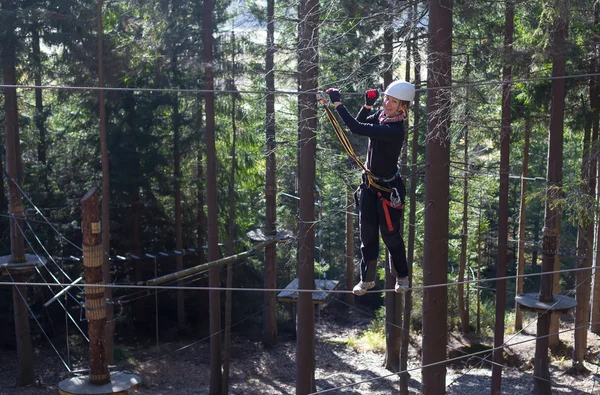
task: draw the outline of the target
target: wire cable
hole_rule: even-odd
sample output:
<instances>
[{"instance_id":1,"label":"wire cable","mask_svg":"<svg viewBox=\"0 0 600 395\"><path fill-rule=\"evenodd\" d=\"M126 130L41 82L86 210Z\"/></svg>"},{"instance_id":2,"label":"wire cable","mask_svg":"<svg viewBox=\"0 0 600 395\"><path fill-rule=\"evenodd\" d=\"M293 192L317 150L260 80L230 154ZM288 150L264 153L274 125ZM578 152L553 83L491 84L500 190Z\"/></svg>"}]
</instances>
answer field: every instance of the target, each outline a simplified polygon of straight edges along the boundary
<instances>
[{"instance_id":1,"label":"wire cable","mask_svg":"<svg viewBox=\"0 0 600 395\"><path fill-rule=\"evenodd\" d=\"M109 284L83 284L78 284L83 287L104 287L108 288L155 289L181 289L190 291L195 290L241 291L250 292L276 292L287 291L311 293L352 293L352 290L325 290L303 289L269 288L252 288L230 287L188 287L176 286L154 285L122 284L113 283ZM597 268L593 266L591 267L564 269L554 271L499 277L450 282L439 284L435 284L424 286L418 286L410 288L411 291L443 287L448 287L463 284L473 284L511 279L541 276L560 273L583 271L590 270L595 271ZM51 286L64 287L72 284L66 283L51 284L28 282L21 282L16 285L39 286ZM375 291L371 290L367 293L384 292L395 292L395 289L383 289ZM11 282L0 282L0 286L5 285L15 285Z\"/></svg>"},{"instance_id":2,"label":"wire cable","mask_svg":"<svg viewBox=\"0 0 600 395\"><path fill-rule=\"evenodd\" d=\"M369 379L332 388L327 389L311 393L308 395L314 395L326 393L366 383L374 382L375 381L409 372L442 364L447 364L450 362L455 362L465 358L486 353L492 352L498 349L502 349L506 346L504 345L487 350L480 351L467 355L469 356L462 356L435 362L429 364L416 367ZM524 340L507 345L510 346L514 346L527 343L552 336L559 335L563 333L571 332L578 329L586 328L590 325L598 324L598 322L560 331L547 335L535 337L531 339Z\"/></svg>"},{"instance_id":3,"label":"wire cable","mask_svg":"<svg viewBox=\"0 0 600 395\"><path fill-rule=\"evenodd\" d=\"M0 84L0 88L27 89L46 89L66 90L89 91L128 91L158 93L197 93L250 94L255 94L268 95L266 94L285 95L316 94L318 90L312 91L293 91L277 90L273 91L261 90L231 90L225 89L221 90L217 89L210 90L204 89L180 88L156 88L134 87L110 87L88 86L52 85L4 84ZM425 92L431 90L446 90L486 86L501 86L507 83L510 84L556 80L586 78L600 76L600 73L587 73L583 74L516 79L508 82L504 81L484 81L455 85L416 89L419 92ZM347 95L362 95L365 93L357 92L343 92Z\"/></svg>"},{"instance_id":4,"label":"wire cable","mask_svg":"<svg viewBox=\"0 0 600 395\"><path fill-rule=\"evenodd\" d=\"M26 306L31 316L35 321L38 325L41 331L48 341L56 353L63 364L70 373L71 369L61 355L43 328L43 327L33 312L26 299L24 295L22 294L17 282L16 283L10 272L7 268L6 271L7 273L15 285L15 288L18 292L23 302Z\"/></svg>"}]
</instances>

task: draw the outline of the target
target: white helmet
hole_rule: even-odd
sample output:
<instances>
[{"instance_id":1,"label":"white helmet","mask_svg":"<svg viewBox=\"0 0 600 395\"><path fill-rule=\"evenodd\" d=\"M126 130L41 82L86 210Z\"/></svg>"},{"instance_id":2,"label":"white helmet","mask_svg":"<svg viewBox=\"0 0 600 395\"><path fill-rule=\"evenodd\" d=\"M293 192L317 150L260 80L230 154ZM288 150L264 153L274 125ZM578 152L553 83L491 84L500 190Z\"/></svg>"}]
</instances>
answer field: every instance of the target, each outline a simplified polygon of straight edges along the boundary
<instances>
[{"instance_id":1,"label":"white helmet","mask_svg":"<svg viewBox=\"0 0 600 395\"><path fill-rule=\"evenodd\" d=\"M391 83L387 88L384 94L395 98L404 101L413 102L415 95L415 89L414 85L408 82L402 81L396 81Z\"/></svg>"}]
</instances>

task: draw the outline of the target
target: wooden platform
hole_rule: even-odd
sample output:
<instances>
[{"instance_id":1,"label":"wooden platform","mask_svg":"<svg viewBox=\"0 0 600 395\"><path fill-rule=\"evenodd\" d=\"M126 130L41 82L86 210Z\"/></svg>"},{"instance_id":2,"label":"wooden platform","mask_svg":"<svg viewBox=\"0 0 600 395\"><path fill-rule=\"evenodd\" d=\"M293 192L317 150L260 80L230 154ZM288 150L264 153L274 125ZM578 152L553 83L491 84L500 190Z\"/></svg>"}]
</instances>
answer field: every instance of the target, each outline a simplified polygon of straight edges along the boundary
<instances>
[{"instance_id":1,"label":"wooden platform","mask_svg":"<svg viewBox=\"0 0 600 395\"><path fill-rule=\"evenodd\" d=\"M9 271L12 274L20 274L33 271L39 267L43 267L46 263L46 259L32 254L25 254L25 262L15 263L11 262L11 255L5 256L0 257L0 273L3 275L8 275Z\"/></svg>"},{"instance_id":2,"label":"wooden platform","mask_svg":"<svg viewBox=\"0 0 600 395\"><path fill-rule=\"evenodd\" d=\"M137 390L142 382L140 377L134 374L122 372L111 372L111 382L103 385L96 385L89 382L87 376L75 377L63 380L58 385L59 393L62 395L106 395L111 394L126 395L129 390Z\"/></svg>"},{"instance_id":3,"label":"wooden platform","mask_svg":"<svg viewBox=\"0 0 600 395\"><path fill-rule=\"evenodd\" d=\"M264 233L264 229L260 228L256 229L247 232L245 236L254 242L263 242L270 238ZM278 230L276 236L278 240L278 243L283 242L291 238L292 234L291 232L284 230Z\"/></svg>"},{"instance_id":4,"label":"wooden platform","mask_svg":"<svg viewBox=\"0 0 600 395\"><path fill-rule=\"evenodd\" d=\"M553 302L543 302L539 300L539 293L525 293L515 297L515 301L521 306L522 310L531 312L542 313L546 311L550 311L554 313L565 314L577 306L576 300L565 295L553 295Z\"/></svg>"},{"instance_id":5,"label":"wooden platform","mask_svg":"<svg viewBox=\"0 0 600 395\"><path fill-rule=\"evenodd\" d=\"M285 290L280 292L277 296L277 300L281 302L287 302L296 303L298 300L298 294L295 290L299 289L299 281L296 277L292 282L285 287ZM314 284L315 290L330 291L336 289L340 282L336 280L331 280L315 279ZM312 300L314 304L324 304L330 295L328 292L312 292Z\"/></svg>"}]
</instances>

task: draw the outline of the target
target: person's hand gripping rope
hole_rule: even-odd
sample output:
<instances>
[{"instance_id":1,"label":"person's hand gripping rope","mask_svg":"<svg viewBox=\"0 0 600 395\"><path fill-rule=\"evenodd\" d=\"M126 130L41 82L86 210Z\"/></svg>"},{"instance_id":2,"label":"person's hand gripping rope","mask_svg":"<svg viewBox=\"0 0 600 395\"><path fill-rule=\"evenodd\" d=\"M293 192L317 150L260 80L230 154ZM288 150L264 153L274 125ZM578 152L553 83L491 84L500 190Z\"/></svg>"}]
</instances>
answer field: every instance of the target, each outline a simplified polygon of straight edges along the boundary
<instances>
[{"instance_id":1,"label":"person's hand gripping rope","mask_svg":"<svg viewBox=\"0 0 600 395\"><path fill-rule=\"evenodd\" d=\"M371 89L366 91L365 92L365 107L372 107L378 99L379 93L376 89Z\"/></svg>"},{"instance_id":2,"label":"person's hand gripping rope","mask_svg":"<svg viewBox=\"0 0 600 395\"><path fill-rule=\"evenodd\" d=\"M336 102L341 103L341 94L339 90L339 89L334 88L330 88L326 90L326 92L329 96L331 103L335 104Z\"/></svg>"}]
</instances>

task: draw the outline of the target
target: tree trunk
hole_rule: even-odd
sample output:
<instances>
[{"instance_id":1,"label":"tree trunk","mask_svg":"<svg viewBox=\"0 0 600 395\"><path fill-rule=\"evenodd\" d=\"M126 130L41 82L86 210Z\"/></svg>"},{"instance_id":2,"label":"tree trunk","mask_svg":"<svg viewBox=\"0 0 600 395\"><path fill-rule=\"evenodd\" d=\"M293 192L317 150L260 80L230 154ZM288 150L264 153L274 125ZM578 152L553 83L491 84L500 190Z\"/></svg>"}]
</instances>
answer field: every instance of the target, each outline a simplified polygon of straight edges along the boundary
<instances>
[{"instance_id":1,"label":"tree trunk","mask_svg":"<svg viewBox=\"0 0 600 395\"><path fill-rule=\"evenodd\" d=\"M560 314L552 314L550 317L550 321L549 334L548 345L551 350L556 349L559 345L559 334ZM552 283L552 294L560 294L560 275L554 275ZM560 255L556 254L554 257L554 262L553 271L557 272L560 268ZM560 216L557 220L557 228L561 229L562 218Z\"/></svg>"},{"instance_id":2,"label":"tree trunk","mask_svg":"<svg viewBox=\"0 0 600 395\"><path fill-rule=\"evenodd\" d=\"M504 46L505 64L503 68L502 112L501 151L499 202L498 257L496 275L501 278L506 277L508 249L508 219L509 187L510 142L511 126L511 105L512 69L509 64L509 57L512 53L514 25L514 3L510 0L506 2L505 19L505 31ZM494 344L495 350L493 354L492 379L491 394L501 394L502 366L504 359L502 346L504 342L504 321L506 298L506 280L496 280L496 298Z\"/></svg>"},{"instance_id":3,"label":"tree trunk","mask_svg":"<svg viewBox=\"0 0 600 395\"><path fill-rule=\"evenodd\" d=\"M203 165L203 151L204 134L203 127L203 116L202 97L197 98L198 107L196 119L198 134L197 165L197 241L198 245L197 250L197 265L203 265L206 261L206 256L204 250L206 242L207 219L205 209L205 196L204 192L205 188L205 181L206 177ZM196 294L196 304L199 306L202 299L198 291Z\"/></svg>"},{"instance_id":4,"label":"tree trunk","mask_svg":"<svg viewBox=\"0 0 600 395\"><path fill-rule=\"evenodd\" d=\"M354 280L354 199L353 190L350 188L347 192L346 217L346 233L345 231L346 239L346 290L353 290ZM350 305L354 305L354 295L351 293L346 293L345 296L346 303Z\"/></svg>"},{"instance_id":5,"label":"tree trunk","mask_svg":"<svg viewBox=\"0 0 600 395\"><path fill-rule=\"evenodd\" d=\"M581 270L576 272L576 296L577 304L575 318L574 345L573 356L573 369L578 373L588 372L584 362L584 357L587 346L587 339L590 310L591 279L592 275L591 270ZM593 232L594 228L593 217L588 217L586 212L582 214L578 221L576 260L576 267L580 269L591 268L591 262L593 255ZM581 192L583 196L588 196L591 202L595 188L595 174L592 175L592 164L593 160L591 156L592 120L587 110L584 126L583 152L581 168L582 185Z\"/></svg>"},{"instance_id":6,"label":"tree trunk","mask_svg":"<svg viewBox=\"0 0 600 395\"><path fill-rule=\"evenodd\" d=\"M207 188L207 217L208 239L208 261L216 261L219 257L218 234L217 171L215 124L215 105L213 67L213 0L204 0L203 31L203 57L205 78L204 82L206 115L206 129L205 133L207 164L206 184ZM209 276L209 286L214 289L209 290L210 318L210 382L209 391L211 395L221 394L222 379L221 352L221 317L220 294L216 288L220 286L219 267L210 269Z\"/></svg>"},{"instance_id":7,"label":"tree trunk","mask_svg":"<svg viewBox=\"0 0 600 395\"><path fill-rule=\"evenodd\" d=\"M232 126L232 144L230 153L231 161L229 188L229 208L227 228L228 232L227 255L229 257L234 256L235 219L235 173L237 169L236 149L237 137L236 113L237 109L236 104L236 94L232 94L231 120ZM224 346L223 377L222 394L227 395L229 392L229 380L231 347L232 300L232 291L231 291L233 279L233 265L231 262L227 264L226 287L227 288L225 302L225 323ZM232 67L235 71L235 33L232 32L232 58ZM233 71L231 87L231 91L235 89L235 74Z\"/></svg>"},{"instance_id":8,"label":"tree trunk","mask_svg":"<svg viewBox=\"0 0 600 395\"><path fill-rule=\"evenodd\" d=\"M0 207L3 208L7 207L7 202L5 192L5 177L0 176ZM0 168L3 172L5 168L4 166L4 162L3 158L5 154L5 149L4 144L0 144ZM7 229L4 226L5 223L8 223L8 218L0 215L0 224L3 229Z\"/></svg>"},{"instance_id":9,"label":"tree trunk","mask_svg":"<svg viewBox=\"0 0 600 395\"><path fill-rule=\"evenodd\" d=\"M46 128L45 123L46 117L44 113L42 88L35 88L35 106L36 108L35 123L38 130L38 161L45 165L47 160L46 155ZM34 82L37 87L42 85L41 71L42 69L40 52L40 38L37 24L31 28L32 38L32 55L34 66ZM45 173L43 177L47 177Z\"/></svg>"},{"instance_id":10,"label":"tree trunk","mask_svg":"<svg viewBox=\"0 0 600 395\"><path fill-rule=\"evenodd\" d=\"M141 256L142 254L142 235L141 220L143 207L140 201L140 186L138 180L142 178L140 167L140 158L137 145L137 126L136 121L137 117L136 106L136 101L133 92L127 92L124 101L124 108L127 115L127 122L131 136L131 140L135 146L130 152L132 156L133 166L133 179L130 183L131 217L129 230L131 235L132 243L132 252L137 258L132 257L133 275L134 281L138 283L144 280L144 261ZM142 328L146 323L146 316L145 312L146 298L138 298L135 302L135 306L132 311L135 323L137 328Z\"/></svg>"},{"instance_id":11,"label":"tree trunk","mask_svg":"<svg viewBox=\"0 0 600 395\"><path fill-rule=\"evenodd\" d=\"M413 132L411 150L411 166L409 196L409 218L407 252L407 258L409 273L409 289L404 296L404 319L402 323L402 337L400 355L400 393L403 395L408 395L409 391L408 386L410 375L406 372L408 365L408 351L410 336L410 319L412 312L412 266L414 262L415 238L416 206L416 190L418 179L418 171L419 129L421 120L420 103L420 92L417 90L415 94L415 99L413 105ZM417 89L421 89L421 61L418 42L417 29L414 29L413 36L413 50L415 79L414 84ZM413 18L418 14L418 3L414 3ZM413 26L416 25L416 18L413 22Z\"/></svg>"},{"instance_id":12,"label":"tree trunk","mask_svg":"<svg viewBox=\"0 0 600 395\"><path fill-rule=\"evenodd\" d=\"M176 267L177 271L183 270L183 258L184 260L183 249L182 211L181 180L180 125L179 100L177 93L174 93L172 97L172 116L171 114L173 133L173 155L174 163L173 174L174 180L173 184L174 190L175 216L175 224L176 250L180 252L176 257ZM180 288L176 292L177 331L181 334L185 331L185 323L186 319L185 308L185 297L184 290ZM178 86L177 69L177 55L173 54L171 58L172 74L175 86ZM183 287L183 280L177 281L177 287Z\"/></svg>"},{"instance_id":13,"label":"tree trunk","mask_svg":"<svg viewBox=\"0 0 600 395\"><path fill-rule=\"evenodd\" d=\"M92 384L102 385L110 382L110 376L106 360L105 345L106 304L103 287L86 287L85 303L86 309L86 317L88 321L89 343L89 358L90 368L89 379ZM81 199L82 211L82 221L81 225L83 236L83 262L85 274L85 283L90 284L103 284L102 262L101 227L98 209L98 193L94 187Z\"/></svg>"},{"instance_id":14,"label":"tree trunk","mask_svg":"<svg viewBox=\"0 0 600 395\"><path fill-rule=\"evenodd\" d=\"M275 53L274 32L274 14L275 0L267 0L267 36L266 59L266 77L265 75L267 93L266 98L266 178L265 189L266 207L265 234L269 237L275 236L277 232L276 225L276 196L277 192L276 171L276 151L275 96L274 57ZM264 297L265 310L264 315L263 344L269 347L277 343L277 314L276 293L265 292ZM264 285L265 289L275 289L277 284L277 263L276 244L265 248L265 264Z\"/></svg>"},{"instance_id":15,"label":"tree trunk","mask_svg":"<svg viewBox=\"0 0 600 395\"><path fill-rule=\"evenodd\" d=\"M568 4L566 0L557 0L556 5L554 25L556 29L554 37L552 56L553 63L552 78L552 91L548 154L547 179L547 192L545 208L545 219L542 268L543 272L553 271L555 255L559 247L559 234L558 219L560 215L560 209L556 206L562 195L563 132L564 122L565 88L565 80L559 77L565 76L566 62L565 44L566 45L568 18ZM538 319L538 330L536 344L534 373L535 377L534 386L534 394L551 394L551 385L548 362L548 340L546 336L549 332L550 314L539 314ZM541 282L539 299L543 302L551 302L553 298L552 290L553 286L553 274L546 274L541 277Z\"/></svg>"},{"instance_id":16,"label":"tree trunk","mask_svg":"<svg viewBox=\"0 0 600 395\"><path fill-rule=\"evenodd\" d=\"M596 269L593 275L591 314L591 323L590 330L595 333L600 333L600 270L596 267L600 266L600 230L596 230L595 246L596 254L594 265ZM591 108L592 136L592 147L597 146L599 135L599 129L600 91L598 85L598 77L593 75L590 79L590 85L589 92ZM591 74L597 73L599 60L598 42L594 41L594 49L595 59L590 68ZM592 173L591 178L595 179L600 172L598 168L600 164L600 156L589 166L592 166ZM594 1L594 25L597 29L599 18L600 3ZM600 182L596 182L596 201L600 201ZM600 221L596 218L596 223Z\"/></svg>"},{"instance_id":17,"label":"tree trunk","mask_svg":"<svg viewBox=\"0 0 600 395\"><path fill-rule=\"evenodd\" d=\"M18 183L22 182L22 171L20 141L19 134L17 97L15 88L4 88L4 103L6 136L6 167L5 172L7 179L9 199L9 205L8 209L10 229L11 263L25 263L24 239L20 229L23 229L23 213L22 198ZM25 285L13 286L13 295L16 341L18 357L19 373L17 380L19 387L35 383L35 376L33 366L33 355L27 305L27 289ZM3 83L7 85L16 85L16 50L17 38L14 33L14 29L7 27L2 45L2 65ZM2 9L6 12L14 12L17 7L16 2L11 0L2 0ZM23 282L26 278L21 274L11 274L12 282ZM7 23L13 24L8 18Z\"/></svg>"},{"instance_id":18,"label":"tree trunk","mask_svg":"<svg viewBox=\"0 0 600 395\"><path fill-rule=\"evenodd\" d=\"M463 283L464 282L467 259L468 224L468 183L469 173L468 138L468 130L465 129L464 140L464 165L465 167L463 183L463 211L461 239L461 245L460 260L458 280L458 306L461 323L461 329L463 333L469 333L469 322L467 313L469 306L465 304L465 287Z\"/></svg>"},{"instance_id":19,"label":"tree trunk","mask_svg":"<svg viewBox=\"0 0 600 395\"><path fill-rule=\"evenodd\" d=\"M317 122L317 111L314 93L299 93L299 128L300 138L299 142L300 154L299 190L300 204L298 231L298 273L300 289L314 289L314 229L315 211L314 207L316 138L315 133ZM316 92L318 85L318 40L319 6L318 0L301 0L299 7L299 25L298 64L300 92ZM315 391L315 363L314 314L312 300L312 294L307 292L300 292L298 298L298 310L296 359L297 363L296 378L296 394L304 395Z\"/></svg>"},{"instance_id":20,"label":"tree trunk","mask_svg":"<svg viewBox=\"0 0 600 395\"><path fill-rule=\"evenodd\" d=\"M386 323L385 327L386 339L386 350L384 360L384 365L386 369L392 372L398 372L400 364L401 333L403 304L401 295L394 292L387 292L385 296L386 316ZM384 44L383 65L385 70L383 75L384 83L386 87L392 82L393 77L392 72L393 68L393 29L387 28L384 33ZM385 289L393 289L395 286L395 278L387 268L385 271ZM407 159L406 154L406 143L408 136L407 122L405 120L405 139L402 151L401 162L405 167ZM400 227L400 232L403 233L404 223L404 218L402 215ZM386 260L392 259L386 249ZM407 72L409 73L409 65L407 65ZM410 56L408 51L407 58ZM407 81L411 78L406 78ZM386 267L391 267L387 264Z\"/></svg>"},{"instance_id":21,"label":"tree trunk","mask_svg":"<svg viewBox=\"0 0 600 395\"><path fill-rule=\"evenodd\" d=\"M476 332L478 334L480 334L481 328L481 289L480 285L481 275L481 263L482 259L481 248L481 227L483 208L482 199L483 199L480 193L479 211L478 216L478 224L477 247L477 276L476 291L477 309Z\"/></svg>"},{"instance_id":22,"label":"tree trunk","mask_svg":"<svg viewBox=\"0 0 600 395\"><path fill-rule=\"evenodd\" d=\"M391 372L398 372L400 369L400 359L402 319L403 304L402 295L392 292L387 292L385 304L386 306L386 323L385 327L386 339L386 350L384 360L384 367ZM395 285L395 278L386 268L385 285L385 289L394 289ZM388 252L386 252L387 267L390 267L388 262L391 258Z\"/></svg>"},{"instance_id":23,"label":"tree trunk","mask_svg":"<svg viewBox=\"0 0 600 395\"><path fill-rule=\"evenodd\" d=\"M448 261L449 194L450 124L450 90L442 88L451 85L452 23L452 1L447 0L429 2L429 53L427 94L428 134L426 149L426 161L428 165L425 172L425 199L423 283L424 287L447 283L447 271L443 264ZM426 395L433 394L442 394L446 392L446 366L442 363L446 358L447 332L447 288L443 286L423 289L423 315L422 365L434 365L422 368L422 393Z\"/></svg>"},{"instance_id":24,"label":"tree trunk","mask_svg":"<svg viewBox=\"0 0 600 395\"><path fill-rule=\"evenodd\" d=\"M522 171L521 184L520 207L518 238L518 254L516 288L516 295L523 294L523 278L525 262L524 260L525 242L526 218L526 202L528 179L527 181L528 173L529 152L531 128L531 117L528 110L526 116L524 132L524 145ZM519 304L515 302L515 331L518 332L523 328L523 314Z\"/></svg>"},{"instance_id":25,"label":"tree trunk","mask_svg":"<svg viewBox=\"0 0 600 395\"><path fill-rule=\"evenodd\" d=\"M109 209L110 197L110 181L109 158L107 142L106 119L105 94L104 90L100 89L98 92L100 146L102 162L102 247L104 252L103 257L103 279L105 284L111 284L110 257L110 213ZM100 88L104 87L103 60L103 0L98 0L97 7L98 55L98 84ZM112 303L108 303L106 310L106 351L108 364L114 363L114 331L115 327L114 316L114 309ZM112 301L112 287L106 287L104 293L106 300Z\"/></svg>"}]
</instances>

